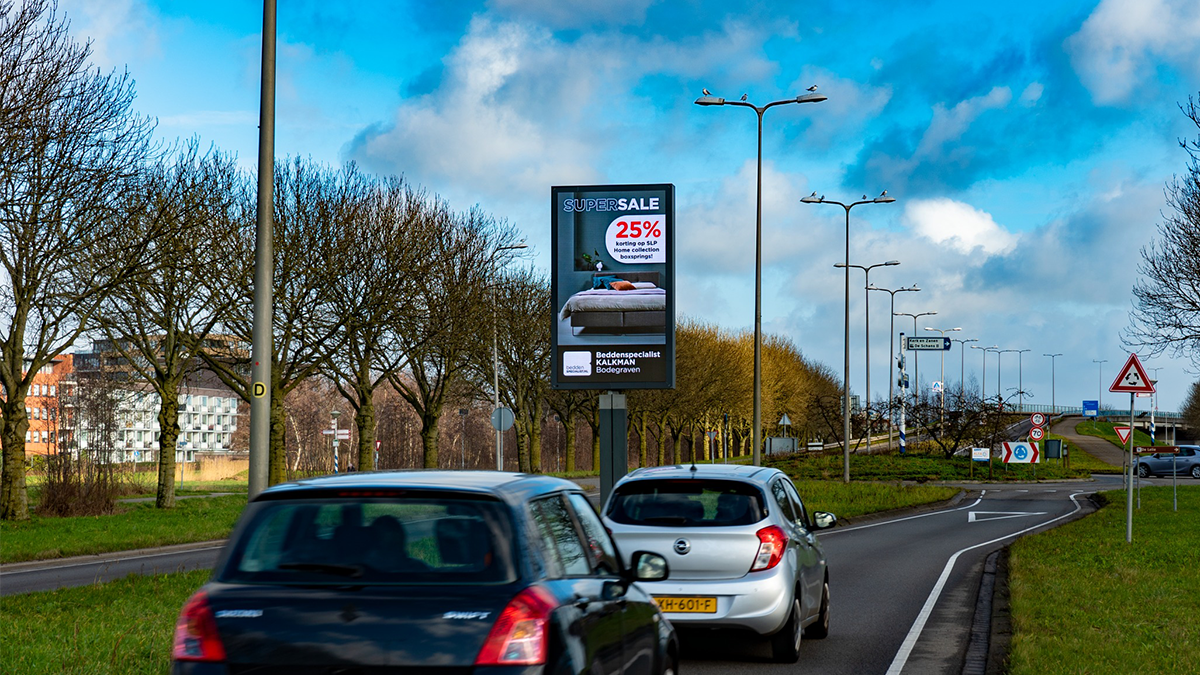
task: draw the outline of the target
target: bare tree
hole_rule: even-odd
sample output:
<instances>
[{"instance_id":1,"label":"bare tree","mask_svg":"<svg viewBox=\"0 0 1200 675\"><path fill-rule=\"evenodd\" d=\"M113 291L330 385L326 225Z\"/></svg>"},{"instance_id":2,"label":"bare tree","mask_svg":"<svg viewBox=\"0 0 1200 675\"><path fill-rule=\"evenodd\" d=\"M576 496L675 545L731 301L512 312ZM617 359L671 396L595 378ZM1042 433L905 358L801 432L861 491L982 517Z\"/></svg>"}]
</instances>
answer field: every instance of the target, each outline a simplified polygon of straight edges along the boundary
<instances>
[{"instance_id":1,"label":"bare tree","mask_svg":"<svg viewBox=\"0 0 1200 675\"><path fill-rule=\"evenodd\" d=\"M1167 203L1171 211L1163 214L1163 219L1158 228L1160 238L1142 249L1139 270L1143 276L1134 286L1135 304L1131 314L1132 326L1125 331L1124 340L1126 344L1156 355L1167 351L1190 358L1193 364L1200 366L1200 266L1196 265L1197 253L1200 249L1200 136L1191 140L1180 140L1180 146L1190 155L1184 176L1175 176L1165 189ZM1189 97L1188 104L1180 106L1185 115L1200 129L1200 101Z\"/></svg>"},{"instance_id":2,"label":"bare tree","mask_svg":"<svg viewBox=\"0 0 1200 675\"><path fill-rule=\"evenodd\" d=\"M549 382L551 353L550 334L554 311L552 306L549 279L532 268L507 273L498 279L495 301L497 305L498 358L500 366L501 400L514 411L520 471L541 473L542 469L541 444L542 425L550 390ZM491 376L491 360L479 359L485 365L483 375Z\"/></svg>"},{"instance_id":3,"label":"bare tree","mask_svg":"<svg viewBox=\"0 0 1200 675\"><path fill-rule=\"evenodd\" d=\"M249 202L244 192L248 184L239 173L232 157L214 153L201 157L195 140L187 144L173 161L161 161L146 171L138 201L143 207L120 237L138 240L148 228L160 231L144 250L155 272L138 283L123 284L109 297L97 319L108 339L107 344L124 358L129 368L159 396L159 447L156 508L173 508L175 499L175 454L179 432L179 389L185 378L200 365L199 352L204 348L214 349L208 337L230 309L235 297L220 290L221 275L213 273L239 252L231 249L240 223L248 222L252 214L243 211Z\"/></svg>"},{"instance_id":4,"label":"bare tree","mask_svg":"<svg viewBox=\"0 0 1200 675\"><path fill-rule=\"evenodd\" d=\"M477 355L478 333L486 333L492 318L488 284L492 269L502 254L499 249L514 242L514 231L509 225L475 209L463 215L454 215L444 204L430 215L435 221L433 249L429 256L427 273L416 280L416 298L420 305L414 323L399 334L398 341L407 361L407 372L388 377L392 386L414 409L420 418L424 468L438 467L438 423L448 398Z\"/></svg>"},{"instance_id":5,"label":"bare tree","mask_svg":"<svg viewBox=\"0 0 1200 675\"><path fill-rule=\"evenodd\" d=\"M356 216L340 222L337 273L331 280L331 311L336 320L337 342L345 348L330 355L325 370L354 411L358 437L357 467L374 467L376 422L375 391L405 366L406 352L398 347L398 336L417 323L417 280L424 275L437 233L436 202L396 177L377 181L367 180L361 191L362 204L355 210Z\"/></svg>"},{"instance_id":6,"label":"bare tree","mask_svg":"<svg viewBox=\"0 0 1200 675\"><path fill-rule=\"evenodd\" d=\"M1180 409L1184 424L1194 429L1200 429L1200 381L1196 381L1191 385Z\"/></svg>"},{"instance_id":7,"label":"bare tree","mask_svg":"<svg viewBox=\"0 0 1200 675\"><path fill-rule=\"evenodd\" d=\"M0 281L0 378L4 391L0 437L4 458L0 487L0 518L13 521L29 518L25 479L25 400L35 373L75 342L88 326L99 305L117 286L146 271L142 246L117 247L131 214L127 198L142 162L151 154L152 122L133 113L134 85L127 73L102 74L89 65L90 48L69 38L67 23L49 0L28 0L18 5L0 0L0 221L0 257L5 275Z\"/></svg>"},{"instance_id":8,"label":"bare tree","mask_svg":"<svg viewBox=\"0 0 1200 675\"><path fill-rule=\"evenodd\" d=\"M340 349L338 320L331 310L333 281L338 272L339 242L335 234L343 224L356 217L360 202L352 197L358 183L352 167L337 172L306 160L298 159L277 164L275 169L273 319L271 382L271 422L268 482L274 485L287 479L285 401L289 392L315 373ZM217 330L236 337L243 346L253 343L253 273L254 221L249 219L241 227L235 243L237 251L223 268L219 286L232 295L229 304L232 308ZM206 349L199 352L206 365L243 400L250 401L251 387L248 348L233 354L223 345L218 349Z\"/></svg>"}]
</instances>

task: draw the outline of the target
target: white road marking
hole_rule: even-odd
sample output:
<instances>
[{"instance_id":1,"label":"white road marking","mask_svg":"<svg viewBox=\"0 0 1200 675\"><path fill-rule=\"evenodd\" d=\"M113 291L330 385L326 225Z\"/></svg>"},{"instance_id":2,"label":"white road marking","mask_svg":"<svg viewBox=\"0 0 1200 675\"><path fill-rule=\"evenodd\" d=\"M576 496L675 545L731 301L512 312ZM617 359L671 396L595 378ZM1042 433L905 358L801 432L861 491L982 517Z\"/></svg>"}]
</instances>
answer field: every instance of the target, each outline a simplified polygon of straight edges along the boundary
<instances>
[{"instance_id":1,"label":"white road marking","mask_svg":"<svg viewBox=\"0 0 1200 675\"><path fill-rule=\"evenodd\" d=\"M830 535L870 528L929 516L945 514L972 508L977 505L982 501L985 490L977 500L969 505L949 510L937 511L864 525L846 528L841 528L825 532L821 532L819 535L822 539Z\"/></svg>"},{"instance_id":2,"label":"white road marking","mask_svg":"<svg viewBox=\"0 0 1200 675\"><path fill-rule=\"evenodd\" d=\"M968 523L978 522L982 522L1027 516L1045 515L1048 512L1003 512L981 511L971 511L968 515ZM976 516L992 516L981 518Z\"/></svg>"},{"instance_id":3,"label":"white road marking","mask_svg":"<svg viewBox=\"0 0 1200 675\"><path fill-rule=\"evenodd\" d=\"M941 593L957 559L965 552L1015 537L1074 515L1082 508L1075 497L1085 492L1078 492L1070 495L1070 499L1075 505L1074 511L1016 532L961 549L950 557L933 589L927 599L888 670L886 675L899 675L904 667Z\"/></svg>"}]
</instances>

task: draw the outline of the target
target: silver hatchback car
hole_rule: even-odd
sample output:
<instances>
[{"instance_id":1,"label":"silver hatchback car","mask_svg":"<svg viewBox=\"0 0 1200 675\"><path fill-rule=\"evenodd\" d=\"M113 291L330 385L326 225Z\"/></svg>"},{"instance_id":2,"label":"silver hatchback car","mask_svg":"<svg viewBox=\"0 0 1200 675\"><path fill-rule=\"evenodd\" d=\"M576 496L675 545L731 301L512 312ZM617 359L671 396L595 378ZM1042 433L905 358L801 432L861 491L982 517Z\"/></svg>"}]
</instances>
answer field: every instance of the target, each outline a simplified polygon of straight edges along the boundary
<instances>
[{"instance_id":1,"label":"silver hatchback car","mask_svg":"<svg viewBox=\"0 0 1200 675\"><path fill-rule=\"evenodd\" d=\"M614 487L603 510L603 521L622 551L652 550L665 552L671 572L669 581L643 584L673 624L682 629L691 627L748 629L770 638L774 660L789 663L797 661L802 636L820 639L828 635L830 598L826 557L813 531L835 526L836 516L822 511L809 514L790 479L778 469L735 465L679 465L639 469L625 476Z\"/></svg>"}]
</instances>

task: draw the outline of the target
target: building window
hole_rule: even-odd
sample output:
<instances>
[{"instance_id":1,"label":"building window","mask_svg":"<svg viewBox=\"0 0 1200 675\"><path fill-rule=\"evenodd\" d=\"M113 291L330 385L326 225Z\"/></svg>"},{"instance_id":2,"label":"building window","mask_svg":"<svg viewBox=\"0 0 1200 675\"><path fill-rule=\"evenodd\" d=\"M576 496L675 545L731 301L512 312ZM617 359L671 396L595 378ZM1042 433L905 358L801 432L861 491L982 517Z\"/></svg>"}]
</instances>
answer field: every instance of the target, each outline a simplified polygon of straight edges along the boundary
<instances>
[{"instance_id":1,"label":"building window","mask_svg":"<svg viewBox=\"0 0 1200 675\"><path fill-rule=\"evenodd\" d=\"M48 431L46 430L42 430L41 433L41 442L45 444L48 440Z\"/></svg>"},{"instance_id":2,"label":"building window","mask_svg":"<svg viewBox=\"0 0 1200 675\"><path fill-rule=\"evenodd\" d=\"M49 388L49 395L52 396L56 396L56 386L54 385L50 385Z\"/></svg>"}]
</instances>

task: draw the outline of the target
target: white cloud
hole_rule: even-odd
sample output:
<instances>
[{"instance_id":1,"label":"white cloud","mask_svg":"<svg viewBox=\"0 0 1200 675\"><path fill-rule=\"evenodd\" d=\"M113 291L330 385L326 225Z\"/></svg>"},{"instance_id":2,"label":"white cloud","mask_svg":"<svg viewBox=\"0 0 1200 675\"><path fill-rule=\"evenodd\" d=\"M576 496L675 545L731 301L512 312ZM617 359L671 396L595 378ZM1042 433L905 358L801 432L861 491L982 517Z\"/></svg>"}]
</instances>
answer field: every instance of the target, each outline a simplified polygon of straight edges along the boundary
<instances>
[{"instance_id":1,"label":"white cloud","mask_svg":"<svg viewBox=\"0 0 1200 675\"><path fill-rule=\"evenodd\" d=\"M59 9L70 21L70 32L79 41L90 40L92 49L92 62L104 70L124 68L127 63L157 55L159 51L159 27L157 18L142 0L106 0L102 2L91 0L59 0Z\"/></svg>"},{"instance_id":2,"label":"white cloud","mask_svg":"<svg viewBox=\"0 0 1200 675\"><path fill-rule=\"evenodd\" d=\"M1020 97L1020 103L1027 107L1032 107L1039 101L1044 91L1044 87L1041 83L1033 82L1025 88Z\"/></svg>"},{"instance_id":3,"label":"white cloud","mask_svg":"<svg viewBox=\"0 0 1200 675\"><path fill-rule=\"evenodd\" d=\"M993 88L988 94L964 100L949 109L940 104L934 106L932 120L917 148L916 154L926 156L937 156L943 152L944 146L960 138L975 120L985 111L1006 107L1010 102L1012 97L1011 90L1007 87L999 86Z\"/></svg>"},{"instance_id":4,"label":"white cloud","mask_svg":"<svg viewBox=\"0 0 1200 675\"><path fill-rule=\"evenodd\" d=\"M593 27L598 23L617 25L638 25L644 21L646 9L656 0L607 0L603 3L592 0L490 0L489 5L494 8L540 22L558 28L580 28Z\"/></svg>"},{"instance_id":5,"label":"white cloud","mask_svg":"<svg viewBox=\"0 0 1200 675\"><path fill-rule=\"evenodd\" d=\"M1153 68L1162 60L1190 70L1193 74L1200 73L1200 4L1192 0L1102 0L1077 33L1068 38L1064 45L1081 80L1091 93L1096 103L1113 105L1127 102L1141 83L1153 77Z\"/></svg>"},{"instance_id":6,"label":"white cloud","mask_svg":"<svg viewBox=\"0 0 1200 675\"><path fill-rule=\"evenodd\" d=\"M829 99L816 105L808 104L802 106L812 122L805 134L806 143L822 149L843 143L850 138L862 137L865 126L879 115L892 96L891 87L874 87L841 78L831 71L821 68L807 66L786 91L790 93L803 93L807 87L817 84L819 93L826 95Z\"/></svg>"},{"instance_id":7,"label":"white cloud","mask_svg":"<svg viewBox=\"0 0 1200 675\"><path fill-rule=\"evenodd\" d=\"M989 214L964 203L945 198L911 200L906 204L904 218L908 225L918 234L940 245L965 254L972 254L978 250L986 256L1008 253L1017 245L1018 237L997 224Z\"/></svg>"}]
</instances>

